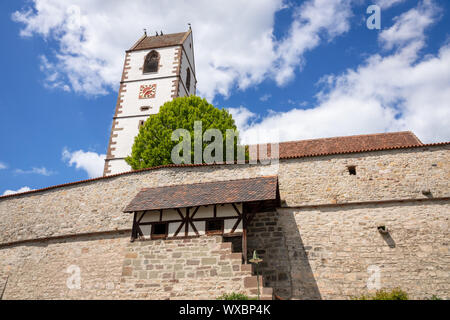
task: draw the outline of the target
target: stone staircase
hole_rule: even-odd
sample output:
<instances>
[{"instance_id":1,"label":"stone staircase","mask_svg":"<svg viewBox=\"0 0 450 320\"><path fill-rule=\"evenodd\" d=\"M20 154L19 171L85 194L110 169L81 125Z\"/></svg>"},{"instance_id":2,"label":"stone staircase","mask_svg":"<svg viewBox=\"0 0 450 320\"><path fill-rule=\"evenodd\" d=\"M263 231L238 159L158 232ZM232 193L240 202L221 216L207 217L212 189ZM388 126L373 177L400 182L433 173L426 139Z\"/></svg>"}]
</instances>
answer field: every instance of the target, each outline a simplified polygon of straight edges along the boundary
<instances>
[{"instance_id":1,"label":"stone staircase","mask_svg":"<svg viewBox=\"0 0 450 320\"><path fill-rule=\"evenodd\" d=\"M197 238L183 239L153 240L136 241L128 244L125 253L120 284L120 293L122 298L131 299L174 299L178 300L187 299L216 299L223 294L236 293L243 293L252 298L257 297L257 277L252 274L252 265L242 263L242 253L233 253L231 242L223 242L221 236L202 236ZM260 299L272 299L273 295L272 289L263 287L263 280L260 275Z\"/></svg>"}]
</instances>

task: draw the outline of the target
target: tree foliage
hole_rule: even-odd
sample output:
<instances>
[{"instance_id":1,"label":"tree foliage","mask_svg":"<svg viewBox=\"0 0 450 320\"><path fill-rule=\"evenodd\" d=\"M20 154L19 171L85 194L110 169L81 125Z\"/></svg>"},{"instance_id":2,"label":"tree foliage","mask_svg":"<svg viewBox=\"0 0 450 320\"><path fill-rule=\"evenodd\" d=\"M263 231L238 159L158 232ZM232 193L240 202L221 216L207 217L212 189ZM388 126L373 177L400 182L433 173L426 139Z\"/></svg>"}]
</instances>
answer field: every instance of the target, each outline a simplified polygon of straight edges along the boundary
<instances>
[{"instance_id":1,"label":"tree foliage","mask_svg":"<svg viewBox=\"0 0 450 320\"><path fill-rule=\"evenodd\" d=\"M227 129L237 130L235 123L230 113L224 109L219 109L208 103L206 100L196 96L189 97L180 97L166 103L160 108L159 113L150 116L140 129L138 134L135 139L132 149L132 153L125 160L134 170L173 163L171 156L172 149L180 142L171 140L172 134L176 129L185 129L189 131L191 138L191 152L190 159L193 164L194 160L194 121L202 121L202 136L207 129L216 129L220 130L223 136L224 155L226 139L225 134ZM237 137L234 141L235 156L237 148ZM202 151L209 144L204 141Z\"/></svg>"},{"instance_id":2,"label":"tree foliage","mask_svg":"<svg viewBox=\"0 0 450 320\"><path fill-rule=\"evenodd\" d=\"M217 300L256 300L250 298L246 295L243 293L239 293L233 292L229 294L226 294L226 293L221 296L217 297L216 301Z\"/></svg>"},{"instance_id":3,"label":"tree foliage","mask_svg":"<svg viewBox=\"0 0 450 320\"><path fill-rule=\"evenodd\" d=\"M390 291L386 290L379 290L374 293L375 294L362 295L358 297L354 298L354 300L408 300L408 294L404 291L399 288L395 288Z\"/></svg>"}]
</instances>

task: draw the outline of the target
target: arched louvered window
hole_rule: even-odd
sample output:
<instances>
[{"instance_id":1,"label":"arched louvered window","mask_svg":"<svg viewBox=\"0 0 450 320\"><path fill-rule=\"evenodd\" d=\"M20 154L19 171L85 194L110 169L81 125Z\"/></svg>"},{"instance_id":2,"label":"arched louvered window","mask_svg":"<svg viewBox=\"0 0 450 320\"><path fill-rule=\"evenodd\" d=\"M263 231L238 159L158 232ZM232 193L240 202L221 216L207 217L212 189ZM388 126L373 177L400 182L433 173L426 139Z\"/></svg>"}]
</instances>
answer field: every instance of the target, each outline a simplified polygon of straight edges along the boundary
<instances>
[{"instance_id":1,"label":"arched louvered window","mask_svg":"<svg viewBox=\"0 0 450 320\"><path fill-rule=\"evenodd\" d=\"M186 74L186 88L189 94L190 89L190 85L191 79L190 69L188 68L187 67Z\"/></svg>"},{"instance_id":2,"label":"arched louvered window","mask_svg":"<svg viewBox=\"0 0 450 320\"><path fill-rule=\"evenodd\" d=\"M147 54L147 55L145 59L143 71L144 73L157 72L158 70L160 55L155 51L154 50Z\"/></svg>"}]
</instances>

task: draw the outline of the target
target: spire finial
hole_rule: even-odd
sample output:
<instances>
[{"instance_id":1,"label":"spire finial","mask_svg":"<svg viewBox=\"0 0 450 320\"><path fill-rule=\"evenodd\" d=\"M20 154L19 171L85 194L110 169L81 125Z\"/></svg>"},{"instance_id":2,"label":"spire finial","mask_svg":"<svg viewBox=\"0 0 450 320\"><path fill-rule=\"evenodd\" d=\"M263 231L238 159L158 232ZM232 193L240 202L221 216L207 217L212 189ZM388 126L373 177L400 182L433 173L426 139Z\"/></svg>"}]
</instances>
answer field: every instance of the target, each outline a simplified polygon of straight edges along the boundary
<instances>
[{"instance_id":1,"label":"spire finial","mask_svg":"<svg viewBox=\"0 0 450 320\"><path fill-rule=\"evenodd\" d=\"M144 35L147 36L147 31L145 27L143 30L144 31Z\"/></svg>"},{"instance_id":2,"label":"spire finial","mask_svg":"<svg viewBox=\"0 0 450 320\"><path fill-rule=\"evenodd\" d=\"M188 23L189 29L190 31L191 29L191 23Z\"/></svg>"}]
</instances>

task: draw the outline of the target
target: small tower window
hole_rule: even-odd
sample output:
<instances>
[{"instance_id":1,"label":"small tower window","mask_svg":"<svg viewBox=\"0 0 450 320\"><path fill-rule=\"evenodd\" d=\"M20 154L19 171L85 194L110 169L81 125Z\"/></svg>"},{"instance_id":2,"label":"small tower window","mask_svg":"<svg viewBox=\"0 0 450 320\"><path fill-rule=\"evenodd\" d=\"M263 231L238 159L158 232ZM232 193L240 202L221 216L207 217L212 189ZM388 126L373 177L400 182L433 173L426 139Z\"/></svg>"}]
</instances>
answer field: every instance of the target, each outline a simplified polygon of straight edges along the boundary
<instances>
[{"instance_id":1,"label":"small tower window","mask_svg":"<svg viewBox=\"0 0 450 320\"><path fill-rule=\"evenodd\" d=\"M156 51L152 50L146 57L145 59L143 71L145 73L157 72L158 70L160 56L159 55Z\"/></svg>"},{"instance_id":2,"label":"small tower window","mask_svg":"<svg viewBox=\"0 0 450 320\"><path fill-rule=\"evenodd\" d=\"M154 239L158 239L165 238L167 235L167 223L156 223L158 224L153 224L151 234L151 238Z\"/></svg>"},{"instance_id":3,"label":"small tower window","mask_svg":"<svg viewBox=\"0 0 450 320\"><path fill-rule=\"evenodd\" d=\"M356 166L349 166L347 167L348 169L349 175L356 175Z\"/></svg>"},{"instance_id":4,"label":"small tower window","mask_svg":"<svg viewBox=\"0 0 450 320\"><path fill-rule=\"evenodd\" d=\"M205 230L207 234L212 234L223 233L223 225L224 227L223 221L224 223L223 219L213 219L215 220L210 220L206 221L206 226Z\"/></svg>"},{"instance_id":5,"label":"small tower window","mask_svg":"<svg viewBox=\"0 0 450 320\"><path fill-rule=\"evenodd\" d=\"M143 120L139 120L138 129L139 129L144 125L145 121Z\"/></svg>"},{"instance_id":6,"label":"small tower window","mask_svg":"<svg viewBox=\"0 0 450 320\"><path fill-rule=\"evenodd\" d=\"M143 111L147 111L151 109L151 107L149 106L144 106L140 107L140 110Z\"/></svg>"},{"instance_id":7,"label":"small tower window","mask_svg":"<svg viewBox=\"0 0 450 320\"><path fill-rule=\"evenodd\" d=\"M186 86L188 94L190 90L190 85L191 79L190 70L191 69L187 68L186 73Z\"/></svg>"}]
</instances>

